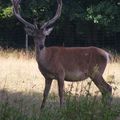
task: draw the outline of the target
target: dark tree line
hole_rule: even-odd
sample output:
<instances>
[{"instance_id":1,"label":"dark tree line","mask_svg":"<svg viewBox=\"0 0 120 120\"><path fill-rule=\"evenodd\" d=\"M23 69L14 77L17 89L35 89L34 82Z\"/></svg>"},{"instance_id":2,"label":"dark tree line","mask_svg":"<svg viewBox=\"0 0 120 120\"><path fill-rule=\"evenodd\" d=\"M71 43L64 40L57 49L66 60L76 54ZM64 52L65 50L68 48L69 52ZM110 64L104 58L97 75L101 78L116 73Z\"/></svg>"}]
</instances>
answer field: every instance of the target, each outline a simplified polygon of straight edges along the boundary
<instances>
[{"instance_id":1,"label":"dark tree line","mask_svg":"<svg viewBox=\"0 0 120 120\"><path fill-rule=\"evenodd\" d=\"M47 46L55 45L62 46L62 45L67 46L86 46L93 45L101 47L108 47L116 49L120 51L120 4L119 0L63 0L63 6L62 15L61 17L56 24L53 32L46 42ZM12 12L11 2L6 0L0 0L0 46L5 47L14 47L19 48L24 47L25 39L25 32L24 32L22 24L17 21ZM21 0L21 13L23 17L29 21L33 22L34 18L35 20L36 18L39 23L43 22L47 20L53 16L56 10L56 0ZM29 40L30 46L34 46L33 43L32 38Z\"/></svg>"}]
</instances>

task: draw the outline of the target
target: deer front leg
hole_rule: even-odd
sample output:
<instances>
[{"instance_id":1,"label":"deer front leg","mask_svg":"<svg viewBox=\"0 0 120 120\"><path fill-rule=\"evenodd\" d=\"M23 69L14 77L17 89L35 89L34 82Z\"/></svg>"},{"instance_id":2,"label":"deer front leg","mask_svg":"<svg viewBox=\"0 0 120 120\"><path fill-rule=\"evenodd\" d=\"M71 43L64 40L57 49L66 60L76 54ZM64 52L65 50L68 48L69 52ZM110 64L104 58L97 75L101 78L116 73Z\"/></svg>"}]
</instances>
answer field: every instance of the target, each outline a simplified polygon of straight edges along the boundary
<instances>
[{"instance_id":1,"label":"deer front leg","mask_svg":"<svg viewBox=\"0 0 120 120\"><path fill-rule=\"evenodd\" d=\"M62 77L58 79L58 88L60 101L60 107L62 107L64 102L64 78Z\"/></svg>"},{"instance_id":2,"label":"deer front leg","mask_svg":"<svg viewBox=\"0 0 120 120\"><path fill-rule=\"evenodd\" d=\"M41 108L42 110L45 106L46 100L51 86L52 80L50 79L46 79L45 82L45 87L43 95L43 100L42 101Z\"/></svg>"}]
</instances>

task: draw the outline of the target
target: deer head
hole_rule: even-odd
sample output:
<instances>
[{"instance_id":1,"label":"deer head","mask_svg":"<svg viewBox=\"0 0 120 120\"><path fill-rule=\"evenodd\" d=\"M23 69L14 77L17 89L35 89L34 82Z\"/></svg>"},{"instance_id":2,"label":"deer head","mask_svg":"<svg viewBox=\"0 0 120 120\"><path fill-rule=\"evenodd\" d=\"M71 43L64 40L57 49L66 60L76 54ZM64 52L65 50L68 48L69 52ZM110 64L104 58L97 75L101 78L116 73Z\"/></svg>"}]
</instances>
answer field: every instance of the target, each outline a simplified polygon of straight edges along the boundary
<instances>
[{"instance_id":1,"label":"deer head","mask_svg":"<svg viewBox=\"0 0 120 120\"><path fill-rule=\"evenodd\" d=\"M61 15L62 5L62 0L57 0L58 6L55 16L53 18L42 24L40 28L38 28L38 26L35 21L35 24L32 24L23 19L20 14L19 7L20 7L19 5L21 0L11 0L13 5L13 10L14 14L19 21L25 25L25 30L28 35L33 36L35 43L40 45L42 48L44 45L46 36L48 36L51 32L53 29L53 27L51 27L56 21L60 16Z\"/></svg>"}]
</instances>

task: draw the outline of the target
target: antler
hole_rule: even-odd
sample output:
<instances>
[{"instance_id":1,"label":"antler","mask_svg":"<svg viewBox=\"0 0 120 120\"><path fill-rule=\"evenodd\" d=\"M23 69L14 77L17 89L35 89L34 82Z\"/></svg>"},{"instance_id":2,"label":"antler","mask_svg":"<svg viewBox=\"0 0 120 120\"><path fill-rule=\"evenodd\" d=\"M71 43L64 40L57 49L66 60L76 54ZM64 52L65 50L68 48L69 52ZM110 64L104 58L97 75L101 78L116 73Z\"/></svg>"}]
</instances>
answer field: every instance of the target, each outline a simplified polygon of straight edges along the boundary
<instances>
[{"instance_id":1,"label":"antler","mask_svg":"<svg viewBox=\"0 0 120 120\"><path fill-rule=\"evenodd\" d=\"M42 29L48 27L52 24L55 23L56 20L60 17L62 8L62 0L57 0L58 6L55 16L50 20L44 23L41 27Z\"/></svg>"},{"instance_id":2,"label":"antler","mask_svg":"<svg viewBox=\"0 0 120 120\"><path fill-rule=\"evenodd\" d=\"M31 33L33 29L34 30L37 26L30 23L23 19L20 14L19 9L19 5L21 0L11 0L13 5L13 11L18 20L23 23L26 27L26 28L30 28L31 30L30 29ZM49 27L51 24L55 23L56 20L60 17L62 8L62 0L57 0L58 6L55 16L53 18L46 22L41 26L41 30L42 29Z\"/></svg>"},{"instance_id":3,"label":"antler","mask_svg":"<svg viewBox=\"0 0 120 120\"><path fill-rule=\"evenodd\" d=\"M14 14L20 22L21 22L28 28L35 29L35 26L32 24L23 19L20 14L19 9L19 5L21 0L11 0L11 1L13 5L13 10Z\"/></svg>"}]
</instances>

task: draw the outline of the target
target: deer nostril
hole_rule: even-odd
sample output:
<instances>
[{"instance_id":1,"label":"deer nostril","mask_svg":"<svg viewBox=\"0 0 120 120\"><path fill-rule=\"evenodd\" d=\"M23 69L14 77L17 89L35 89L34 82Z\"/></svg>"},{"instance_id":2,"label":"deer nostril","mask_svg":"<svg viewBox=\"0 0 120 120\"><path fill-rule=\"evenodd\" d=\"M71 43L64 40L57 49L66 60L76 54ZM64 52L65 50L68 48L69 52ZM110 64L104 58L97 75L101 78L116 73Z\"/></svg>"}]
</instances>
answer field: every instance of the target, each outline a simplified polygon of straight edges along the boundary
<instances>
[{"instance_id":1,"label":"deer nostril","mask_svg":"<svg viewBox=\"0 0 120 120\"><path fill-rule=\"evenodd\" d=\"M40 50L42 50L44 47L44 45L39 45Z\"/></svg>"}]
</instances>

